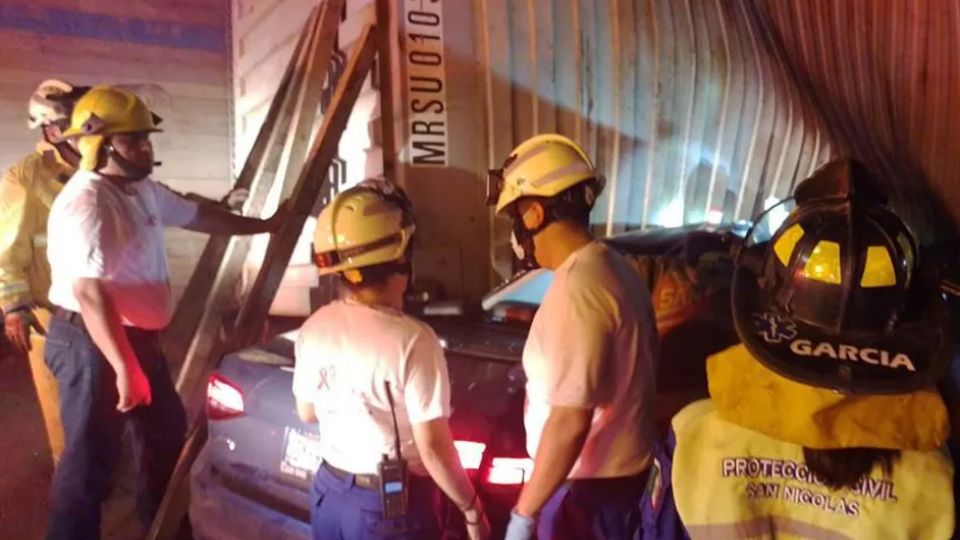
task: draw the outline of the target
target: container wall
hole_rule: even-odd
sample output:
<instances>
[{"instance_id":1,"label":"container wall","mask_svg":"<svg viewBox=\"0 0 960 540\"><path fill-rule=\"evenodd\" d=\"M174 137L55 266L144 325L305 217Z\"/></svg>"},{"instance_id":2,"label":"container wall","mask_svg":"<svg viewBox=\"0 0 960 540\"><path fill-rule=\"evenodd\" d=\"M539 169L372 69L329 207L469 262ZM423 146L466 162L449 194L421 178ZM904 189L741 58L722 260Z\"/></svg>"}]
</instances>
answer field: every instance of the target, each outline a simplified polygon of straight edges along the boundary
<instances>
[{"instance_id":1,"label":"container wall","mask_svg":"<svg viewBox=\"0 0 960 540\"><path fill-rule=\"evenodd\" d=\"M487 95L484 122L488 165L497 166L517 143L534 134L557 131L581 143L607 178L606 189L591 218L601 232L609 235L636 228L669 227L708 221L719 223L751 218L767 205L786 196L796 182L808 174L831 153L812 112L799 98L785 67L771 57L749 14L749 2L710 0L584 1L560 0L482 0L477 10L482 70ZM494 259L502 274L510 257L506 224L493 222Z\"/></svg>"},{"instance_id":2,"label":"container wall","mask_svg":"<svg viewBox=\"0 0 960 540\"><path fill-rule=\"evenodd\" d=\"M837 141L838 152L854 155L879 171L894 202L923 240L955 236L960 210L960 169L955 165L960 146L957 129L960 112L960 4L952 0L873 0L869 2L838 2L822 0L803 2L764 1L751 2L751 14L756 26L769 36L769 51L793 75L806 100L814 106L832 140Z\"/></svg>"}]
</instances>

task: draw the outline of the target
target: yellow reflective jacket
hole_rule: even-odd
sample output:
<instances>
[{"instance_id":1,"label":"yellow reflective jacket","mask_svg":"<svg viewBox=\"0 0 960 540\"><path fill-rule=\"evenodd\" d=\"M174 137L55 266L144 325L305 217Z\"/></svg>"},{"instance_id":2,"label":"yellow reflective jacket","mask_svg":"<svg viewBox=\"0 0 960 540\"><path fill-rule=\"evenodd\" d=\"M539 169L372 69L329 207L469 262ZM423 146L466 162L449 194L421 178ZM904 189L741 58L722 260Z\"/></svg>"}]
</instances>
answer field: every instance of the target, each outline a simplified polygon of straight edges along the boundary
<instances>
[{"instance_id":1,"label":"yellow reflective jacket","mask_svg":"<svg viewBox=\"0 0 960 540\"><path fill-rule=\"evenodd\" d=\"M48 305L47 295L50 285L50 270L46 255L46 240L47 220L52 202L75 170L59 161L52 146L41 142L36 152L26 156L6 171L0 181L0 310L6 312L19 306Z\"/></svg>"},{"instance_id":2,"label":"yellow reflective jacket","mask_svg":"<svg viewBox=\"0 0 960 540\"><path fill-rule=\"evenodd\" d=\"M943 402L934 389L895 395L846 395L793 382L765 368L740 344L709 358L708 367L711 400L699 401L686 407L671 421L676 443L672 459L671 479L676 510L689 536L695 540L708 538L949 539L954 527L953 465L942 448L947 436L947 420ZM875 447L901 449L901 456L888 476L879 467L852 489L831 490L811 474L804 461L803 448Z\"/></svg>"},{"instance_id":3,"label":"yellow reflective jacket","mask_svg":"<svg viewBox=\"0 0 960 540\"><path fill-rule=\"evenodd\" d=\"M918 539L945 540L951 537L954 527L952 479L953 471L950 458L942 451L904 451L888 477L879 467L853 488L829 489L805 465L802 446L777 440L724 420L710 401L701 401L690 405L676 416L673 423L676 439L671 478L676 509L690 539L796 539L851 540Z\"/></svg>"}]
</instances>

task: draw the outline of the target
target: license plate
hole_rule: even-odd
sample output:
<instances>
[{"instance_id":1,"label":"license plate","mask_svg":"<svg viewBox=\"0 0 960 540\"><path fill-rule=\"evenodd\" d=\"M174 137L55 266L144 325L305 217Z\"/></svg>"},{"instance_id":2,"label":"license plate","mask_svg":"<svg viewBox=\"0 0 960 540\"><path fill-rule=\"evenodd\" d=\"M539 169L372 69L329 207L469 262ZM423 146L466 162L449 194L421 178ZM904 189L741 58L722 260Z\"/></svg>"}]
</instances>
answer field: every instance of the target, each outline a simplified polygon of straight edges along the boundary
<instances>
[{"instance_id":1,"label":"license plate","mask_svg":"<svg viewBox=\"0 0 960 540\"><path fill-rule=\"evenodd\" d=\"M314 475L318 469L321 462L319 440L315 435L307 434L293 428L287 427L285 433L284 453L280 468L282 473L291 475L302 479Z\"/></svg>"}]
</instances>

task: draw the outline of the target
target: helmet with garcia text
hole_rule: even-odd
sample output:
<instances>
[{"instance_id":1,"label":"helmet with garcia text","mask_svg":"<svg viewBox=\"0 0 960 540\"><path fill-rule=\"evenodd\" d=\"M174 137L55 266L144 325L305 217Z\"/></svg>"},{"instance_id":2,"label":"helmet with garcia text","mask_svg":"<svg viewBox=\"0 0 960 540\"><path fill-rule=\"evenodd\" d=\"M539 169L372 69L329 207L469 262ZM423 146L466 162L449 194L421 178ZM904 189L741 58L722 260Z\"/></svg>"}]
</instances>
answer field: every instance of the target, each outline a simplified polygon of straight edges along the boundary
<instances>
[{"instance_id":1,"label":"helmet with garcia text","mask_svg":"<svg viewBox=\"0 0 960 540\"><path fill-rule=\"evenodd\" d=\"M732 294L735 326L743 342L759 361L783 376L808 384L854 393L903 393L926 387L942 374L950 356L946 308L936 286L918 264L918 245L906 224L891 210L870 171L863 164L846 158L829 162L795 189L796 207L766 243L744 246L737 258Z\"/></svg>"}]
</instances>

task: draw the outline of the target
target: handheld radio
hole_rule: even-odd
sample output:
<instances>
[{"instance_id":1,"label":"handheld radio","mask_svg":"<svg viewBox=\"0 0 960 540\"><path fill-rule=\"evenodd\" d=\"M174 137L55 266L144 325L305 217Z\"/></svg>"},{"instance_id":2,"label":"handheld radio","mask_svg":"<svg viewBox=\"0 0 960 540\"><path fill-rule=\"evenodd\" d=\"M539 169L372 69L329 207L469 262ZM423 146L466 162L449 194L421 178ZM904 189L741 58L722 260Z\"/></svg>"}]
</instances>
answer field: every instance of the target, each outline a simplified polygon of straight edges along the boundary
<instances>
[{"instance_id":1,"label":"handheld radio","mask_svg":"<svg viewBox=\"0 0 960 540\"><path fill-rule=\"evenodd\" d=\"M385 453L378 466L379 484L384 517L389 518L398 518L406 516L407 512L408 487L407 482L407 462L402 458L401 445L394 403L389 383L385 381L384 385L391 411L395 440L395 455L393 459Z\"/></svg>"}]
</instances>

